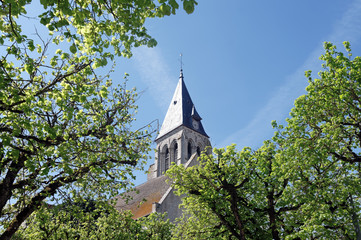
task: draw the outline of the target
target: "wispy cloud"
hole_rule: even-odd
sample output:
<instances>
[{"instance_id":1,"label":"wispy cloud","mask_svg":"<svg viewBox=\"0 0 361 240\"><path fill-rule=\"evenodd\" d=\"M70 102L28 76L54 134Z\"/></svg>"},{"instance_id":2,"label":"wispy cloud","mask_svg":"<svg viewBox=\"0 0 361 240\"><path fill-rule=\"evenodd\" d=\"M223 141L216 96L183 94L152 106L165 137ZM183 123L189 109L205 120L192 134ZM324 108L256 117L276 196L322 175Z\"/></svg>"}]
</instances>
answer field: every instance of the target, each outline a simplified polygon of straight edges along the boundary
<instances>
[{"instance_id":1,"label":"wispy cloud","mask_svg":"<svg viewBox=\"0 0 361 240\"><path fill-rule=\"evenodd\" d=\"M158 105L163 111L167 109L169 101L172 97L173 92L177 83L176 78L171 74L167 63L165 62L160 49L158 48L153 48L142 47L134 49L134 57L137 68L142 79L148 87L147 89L156 101Z\"/></svg>"},{"instance_id":2,"label":"wispy cloud","mask_svg":"<svg viewBox=\"0 0 361 240\"><path fill-rule=\"evenodd\" d=\"M261 145L263 140L272 136L273 130L270 124L272 120L282 121L287 117L293 105L293 101L299 96L304 93L303 90L307 84L305 80L304 73L305 70L311 70L316 74L320 69L321 62L317 58L324 52L321 46L312 52L304 63L291 75L285 78L284 84L275 93L264 107L258 111L256 115L250 123L225 139L218 147L223 147L235 142L239 148L246 146L257 147ZM332 32L323 40L330 41L340 46L343 41L350 41L352 47L352 42L359 41L361 36L361 0L355 0L345 12L343 16L335 25Z\"/></svg>"},{"instance_id":3,"label":"wispy cloud","mask_svg":"<svg viewBox=\"0 0 361 240\"><path fill-rule=\"evenodd\" d=\"M361 35L361 13L360 15L361 9L361 0L355 0L350 6L348 10L346 11L341 19L335 25L332 33L328 36L327 41L330 41L334 43L339 44L343 42L344 41L350 41L351 43L359 39Z\"/></svg>"},{"instance_id":4,"label":"wispy cloud","mask_svg":"<svg viewBox=\"0 0 361 240\"><path fill-rule=\"evenodd\" d=\"M291 75L286 78L285 82L275 93L264 107L259 110L253 119L248 125L229 136L218 146L223 147L235 143L237 144L239 148L246 146L257 147L261 145L263 140L271 137L273 132L270 121L275 120L279 121L285 119L292 107L294 99L303 94L306 84L304 73L305 70L311 70L316 73L319 63L313 63L314 59L318 59L322 51L320 49L313 52L301 67L300 67Z\"/></svg>"}]
</instances>

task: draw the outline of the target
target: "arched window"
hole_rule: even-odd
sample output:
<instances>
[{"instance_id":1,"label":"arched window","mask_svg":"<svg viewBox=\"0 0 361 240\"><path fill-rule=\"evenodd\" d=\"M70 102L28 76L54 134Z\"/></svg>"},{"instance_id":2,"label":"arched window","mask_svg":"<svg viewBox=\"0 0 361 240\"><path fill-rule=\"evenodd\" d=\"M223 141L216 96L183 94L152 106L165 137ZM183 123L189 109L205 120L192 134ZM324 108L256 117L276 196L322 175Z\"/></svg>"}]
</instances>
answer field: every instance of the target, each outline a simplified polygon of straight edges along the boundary
<instances>
[{"instance_id":1,"label":"arched window","mask_svg":"<svg viewBox=\"0 0 361 240\"><path fill-rule=\"evenodd\" d=\"M166 172L169 168L169 164L170 156L168 148L166 148L165 155L165 170Z\"/></svg>"},{"instance_id":2,"label":"arched window","mask_svg":"<svg viewBox=\"0 0 361 240\"><path fill-rule=\"evenodd\" d=\"M200 156L201 152L200 147L198 146L196 151L197 151L198 156Z\"/></svg>"},{"instance_id":3,"label":"arched window","mask_svg":"<svg viewBox=\"0 0 361 240\"><path fill-rule=\"evenodd\" d=\"M175 164L178 158L178 145L176 142L174 145L174 160Z\"/></svg>"},{"instance_id":4,"label":"arched window","mask_svg":"<svg viewBox=\"0 0 361 240\"><path fill-rule=\"evenodd\" d=\"M190 141L189 140L187 150L188 154L188 158L186 159L190 159L190 158L192 154L192 145Z\"/></svg>"}]
</instances>

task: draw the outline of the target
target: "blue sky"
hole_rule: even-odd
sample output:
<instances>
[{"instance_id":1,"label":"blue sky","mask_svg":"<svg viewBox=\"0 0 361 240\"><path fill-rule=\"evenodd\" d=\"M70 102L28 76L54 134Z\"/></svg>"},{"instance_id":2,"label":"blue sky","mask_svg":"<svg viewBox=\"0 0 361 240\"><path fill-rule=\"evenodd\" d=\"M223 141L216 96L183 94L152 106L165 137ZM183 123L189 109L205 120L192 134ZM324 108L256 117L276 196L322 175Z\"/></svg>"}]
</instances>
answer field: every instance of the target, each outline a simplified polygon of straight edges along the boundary
<instances>
[{"instance_id":1,"label":"blue sky","mask_svg":"<svg viewBox=\"0 0 361 240\"><path fill-rule=\"evenodd\" d=\"M214 147L224 147L233 143L237 144L238 149L248 146L255 148L260 147L263 141L273 136L273 130L270 123L273 119L280 123L284 123L297 97L303 94L307 83L304 72L311 69L315 78L323 63L318 58L323 52L323 42L330 41L336 44L339 50L343 49L342 41L350 41L354 56L360 55L361 25L361 0L275 1L246 1L234 0L222 1L208 0L200 1L194 13L190 15L180 11L177 15L147 22L148 31L159 42L156 48L137 48L132 59L119 59L116 71L113 76L114 80L126 72L130 74L129 86L136 86L139 91L144 91L138 102L139 108L136 125L140 126L156 119L162 122L178 81L180 68L179 55L183 54L184 72L185 82L195 105L203 120L203 125ZM137 183L145 182L145 177L139 172ZM155 160L151 159L149 165Z\"/></svg>"},{"instance_id":2,"label":"blue sky","mask_svg":"<svg viewBox=\"0 0 361 240\"><path fill-rule=\"evenodd\" d=\"M200 0L194 12L191 16L180 10L175 16L149 20L145 23L149 32L158 42L158 46L152 49L144 47L134 49L134 55L131 59L119 58L115 71L112 75L113 83L121 83L125 72L130 74L128 86L137 88L142 94L138 101L139 109L134 127L139 127L158 119L161 124L165 115L178 81L180 67L179 54L183 54L183 68L186 85L194 103L203 120L203 125L209 137L213 147L224 147L233 143L237 144L238 149L248 146L255 148L260 147L263 141L272 137L273 131L270 123L273 119L280 123L284 123L297 97L303 94L307 83L304 72L311 69L315 78L323 63L318 58L323 52L323 42L330 41L334 43L342 50L342 41L350 41L354 56L361 56L361 0L311 0L295 1L277 0L273 1L263 0L253 1L231 0L224 1ZM145 174L138 172L136 184L146 181ZM153 157L148 164L154 163ZM154 151L149 154L154 157Z\"/></svg>"}]
</instances>

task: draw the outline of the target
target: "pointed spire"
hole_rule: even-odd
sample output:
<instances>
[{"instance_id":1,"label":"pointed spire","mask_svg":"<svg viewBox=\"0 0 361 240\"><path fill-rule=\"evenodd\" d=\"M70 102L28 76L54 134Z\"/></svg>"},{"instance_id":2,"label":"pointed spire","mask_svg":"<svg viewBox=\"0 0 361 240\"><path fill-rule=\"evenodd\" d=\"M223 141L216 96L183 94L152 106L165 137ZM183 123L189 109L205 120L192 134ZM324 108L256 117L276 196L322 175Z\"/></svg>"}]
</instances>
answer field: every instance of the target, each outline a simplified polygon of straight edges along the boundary
<instances>
[{"instance_id":1,"label":"pointed spire","mask_svg":"<svg viewBox=\"0 0 361 240\"><path fill-rule=\"evenodd\" d=\"M208 137L203 128L201 121L202 119L196 110L185 84L183 75L183 71L181 68L180 74L179 81L177 86L165 117L157 139L158 139L169 132L181 126L185 126L193 130L198 132L203 135ZM198 123L193 123L196 121Z\"/></svg>"}]
</instances>

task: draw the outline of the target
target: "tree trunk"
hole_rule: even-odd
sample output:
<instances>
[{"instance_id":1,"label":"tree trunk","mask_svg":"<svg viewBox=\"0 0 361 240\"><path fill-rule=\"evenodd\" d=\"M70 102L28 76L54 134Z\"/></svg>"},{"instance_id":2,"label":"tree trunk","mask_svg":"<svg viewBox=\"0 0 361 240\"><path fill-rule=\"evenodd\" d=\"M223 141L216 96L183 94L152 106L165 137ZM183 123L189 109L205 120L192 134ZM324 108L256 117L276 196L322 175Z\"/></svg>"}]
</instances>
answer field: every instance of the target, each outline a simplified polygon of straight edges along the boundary
<instances>
[{"instance_id":1,"label":"tree trunk","mask_svg":"<svg viewBox=\"0 0 361 240\"><path fill-rule=\"evenodd\" d=\"M8 169L8 171L5 177L1 183L0 184L0 213L1 213L7 201L11 198L12 194L13 184L16 178L19 171L23 168L25 160L26 160L26 156L24 153L20 153L20 155L18 159L13 159Z\"/></svg>"},{"instance_id":2,"label":"tree trunk","mask_svg":"<svg viewBox=\"0 0 361 240\"><path fill-rule=\"evenodd\" d=\"M351 211L352 217L352 221L355 229L356 235L356 240L361 240L361 232L359 223L357 213L356 215L354 203L352 196L351 194L350 196L351 209L352 213Z\"/></svg>"},{"instance_id":3,"label":"tree trunk","mask_svg":"<svg viewBox=\"0 0 361 240\"><path fill-rule=\"evenodd\" d=\"M274 206L274 191L270 191L267 196L268 202L268 210L267 210L270 222L270 227L272 235L272 239L277 240L279 240L279 233L277 228L276 219L276 212Z\"/></svg>"}]
</instances>

